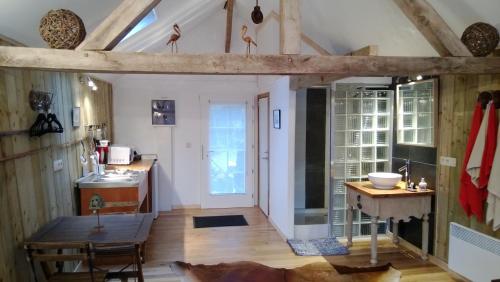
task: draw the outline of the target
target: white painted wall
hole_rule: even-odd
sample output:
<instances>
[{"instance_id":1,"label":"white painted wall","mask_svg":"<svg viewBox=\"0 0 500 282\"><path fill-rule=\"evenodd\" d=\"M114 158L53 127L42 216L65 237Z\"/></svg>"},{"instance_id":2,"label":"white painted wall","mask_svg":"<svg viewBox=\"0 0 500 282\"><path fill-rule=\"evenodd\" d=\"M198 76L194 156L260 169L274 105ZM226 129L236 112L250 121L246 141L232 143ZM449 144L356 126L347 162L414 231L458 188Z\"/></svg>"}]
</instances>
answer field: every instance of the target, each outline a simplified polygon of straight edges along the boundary
<instances>
[{"instance_id":1,"label":"white painted wall","mask_svg":"<svg viewBox=\"0 0 500 282\"><path fill-rule=\"evenodd\" d=\"M253 97L258 93L256 79L252 76L178 76L156 75L124 75L119 77L113 82L114 100L115 143L134 145L141 153L157 153L159 157L160 168L159 179L159 204L160 210L168 210L173 206L200 205L200 191L202 184L200 178L201 142L200 127L206 122L201 120L200 109L200 96L220 97L235 96ZM176 99L176 127L155 127L151 125L151 99ZM252 135L249 140L254 140Z\"/></svg>"},{"instance_id":2,"label":"white painted wall","mask_svg":"<svg viewBox=\"0 0 500 282\"><path fill-rule=\"evenodd\" d=\"M272 222L286 238L293 238L294 232L293 227L294 221L294 186L295 124L295 92L289 89L290 78L286 76L275 81L270 92L270 111L271 109L270 141L270 213L269 217ZM281 110L281 129L275 129L272 125L272 111L276 109Z\"/></svg>"}]
</instances>

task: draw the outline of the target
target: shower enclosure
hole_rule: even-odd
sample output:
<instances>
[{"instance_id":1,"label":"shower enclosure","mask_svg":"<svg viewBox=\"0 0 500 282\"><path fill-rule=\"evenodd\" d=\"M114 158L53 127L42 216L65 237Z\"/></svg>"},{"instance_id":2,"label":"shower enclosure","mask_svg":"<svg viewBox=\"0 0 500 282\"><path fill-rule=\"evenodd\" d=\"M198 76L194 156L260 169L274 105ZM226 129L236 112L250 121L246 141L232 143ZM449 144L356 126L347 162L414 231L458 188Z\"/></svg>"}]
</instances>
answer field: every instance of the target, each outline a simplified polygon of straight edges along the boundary
<instances>
[{"instance_id":1,"label":"shower enclosure","mask_svg":"<svg viewBox=\"0 0 500 282\"><path fill-rule=\"evenodd\" d=\"M346 190L343 182L350 181L358 181L367 180L367 174L371 172L390 172L391 168L393 104L394 91L388 89L387 85L371 85L355 83L334 83L331 98L330 179L330 236L345 237L346 215ZM353 236L359 236L370 235L370 217L356 209L353 216ZM386 222L380 221L378 231L380 233L386 233Z\"/></svg>"},{"instance_id":2,"label":"shower enclosure","mask_svg":"<svg viewBox=\"0 0 500 282\"><path fill-rule=\"evenodd\" d=\"M324 238L329 236L329 224L328 220L329 210L329 168L330 109L330 88L310 88L297 91L296 102L295 155L295 178L294 209L295 239L303 239Z\"/></svg>"}]
</instances>

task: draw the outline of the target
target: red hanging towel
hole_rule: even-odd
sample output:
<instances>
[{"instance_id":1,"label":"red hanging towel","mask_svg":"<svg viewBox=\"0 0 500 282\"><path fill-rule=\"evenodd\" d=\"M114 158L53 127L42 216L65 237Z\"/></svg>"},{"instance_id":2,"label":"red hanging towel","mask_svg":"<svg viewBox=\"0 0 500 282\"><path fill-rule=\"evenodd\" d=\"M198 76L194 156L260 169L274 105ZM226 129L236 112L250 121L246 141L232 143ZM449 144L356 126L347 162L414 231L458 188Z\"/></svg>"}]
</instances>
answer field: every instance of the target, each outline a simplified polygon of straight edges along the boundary
<instances>
[{"instance_id":1,"label":"red hanging towel","mask_svg":"<svg viewBox=\"0 0 500 282\"><path fill-rule=\"evenodd\" d=\"M471 177L466 171L467 165L478 134L481 123L483 116L482 107L480 102L478 102L475 107L471 124L471 128L470 133L467 144L462 167L461 174L461 184L460 189L459 198L461 205L468 216L472 215L472 210L470 202L472 194L478 192L478 189L475 188L471 181Z\"/></svg>"},{"instance_id":2,"label":"red hanging towel","mask_svg":"<svg viewBox=\"0 0 500 282\"><path fill-rule=\"evenodd\" d=\"M493 163L497 144L497 138L498 122L497 118L495 105L491 102L488 114L488 124L487 129L486 140L482 158L478 186L479 189L484 189L488 184ZM485 196L485 200L487 196L487 192Z\"/></svg>"}]
</instances>

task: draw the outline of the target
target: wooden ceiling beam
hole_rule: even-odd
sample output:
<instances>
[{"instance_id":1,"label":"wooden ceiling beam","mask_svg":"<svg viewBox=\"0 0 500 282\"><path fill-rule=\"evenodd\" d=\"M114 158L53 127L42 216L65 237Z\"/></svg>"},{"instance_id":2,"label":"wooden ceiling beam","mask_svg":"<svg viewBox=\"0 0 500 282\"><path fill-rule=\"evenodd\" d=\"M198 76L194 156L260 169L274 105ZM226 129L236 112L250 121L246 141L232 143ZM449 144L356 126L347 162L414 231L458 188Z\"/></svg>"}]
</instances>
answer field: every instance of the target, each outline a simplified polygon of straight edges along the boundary
<instances>
[{"instance_id":1,"label":"wooden ceiling beam","mask_svg":"<svg viewBox=\"0 0 500 282\"><path fill-rule=\"evenodd\" d=\"M226 25L225 46L225 53L230 53L231 46L232 28L233 14L234 0L227 0L226 5Z\"/></svg>"},{"instance_id":2,"label":"wooden ceiling beam","mask_svg":"<svg viewBox=\"0 0 500 282\"><path fill-rule=\"evenodd\" d=\"M137 24L162 0L123 0L119 6L106 18L102 22L93 32L89 34L86 38L75 50L112 50Z\"/></svg>"},{"instance_id":3,"label":"wooden ceiling beam","mask_svg":"<svg viewBox=\"0 0 500 282\"><path fill-rule=\"evenodd\" d=\"M330 56L308 55L252 55L248 56L241 54L201 54L193 55L187 54L169 55L156 53L101 51L82 51L39 48L11 47L3 46L0 49L0 67L35 69L59 71L83 72L120 73L193 74L199 74L278 75L332 75L355 76L392 76L413 73L419 73L423 75L452 74L493 74L500 73L500 57L399 57L374 56Z\"/></svg>"},{"instance_id":4,"label":"wooden ceiling beam","mask_svg":"<svg viewBox=\"0 0 500 282\"><path fill-rule=\"evenodd\" d=\"M429 4L427 0L393 0L400 9L422 34L432 46L442 57L457 56L473 56L455 33L451 29L433 7Z\"/></svg>"},{"instance_id":5,"label":"wooden ceiling beam","mask_svg":"<svg viewBox=\"0 0 500 282\"><path fill-rule=\"evenodd\" d=\"M298 76L292 76L290 79L290 89L295 90L302 88L304 88L321 85L329 85L334 81L349 77L344 75L300 75ZM348 53L344 56L378 56L378 45L370 45Z\"/></svg>"},{"instance_id":6,"label":"wooden ceiling beam","mask_svg":"<svg viewBox=\"0 0 500 282\"><path fill-rule=\"evenodd\" d=\"M280 0L280 54L301 54L301 27L300 4L300 0Z\"/></svg>"}]
</instances>

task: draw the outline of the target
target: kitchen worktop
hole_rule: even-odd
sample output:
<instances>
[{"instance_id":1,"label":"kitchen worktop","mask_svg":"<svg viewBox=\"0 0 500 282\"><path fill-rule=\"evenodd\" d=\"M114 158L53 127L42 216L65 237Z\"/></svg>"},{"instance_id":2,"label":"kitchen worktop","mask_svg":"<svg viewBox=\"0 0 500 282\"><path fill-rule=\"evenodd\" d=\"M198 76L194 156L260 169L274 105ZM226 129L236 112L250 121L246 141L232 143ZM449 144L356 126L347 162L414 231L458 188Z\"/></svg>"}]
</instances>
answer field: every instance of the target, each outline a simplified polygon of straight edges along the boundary
<instances>
[{"instance_id":1,"label":"kitchen worktop","mask_svg":"<svg viewBox=\"0 0 500 282\"><path fill-rule=\"evenodd\" d=\"M109 170L116 169L135 170L140 170L149 171L152 167L155 161L154 159L143 159L141 160L135 161L128 165L107 165L106 169L111 169Z\"/></svg>"},{"instance_id":2,"label":"kitchen worktop","mask_svg":"<svg viewBox=\"0 0 500 282\"><path fill-rule=\"evenodd\" d=\"M378 189L374 188L374 187L370 181L363 181L359 182L346 182L345 185L361 193L373 198L401 197L406 197L425 196L434 195L436 191L429 189L423 191L419 189L415 192L409 191L401 188L406 186L406 183L402 181L398 183L398 185L393 189L383 190L385 189Z\"/></svg>"},{"instance_id":3,"label":"kitchen worktop","mask_svg":"<svg viewBox=\"0 0 500 282\"><path fill-rule=\"evenodd\" d=\"M137 187L146 177L146 172L142 171L138 171L126 170L122 173L117 173L113 171L108 170L104 175L100 175L93 173L87 176L82 178L77 181L78 187L82 189L93 188L112 188L133 187Z\"/></svg>"}]
</instances>

